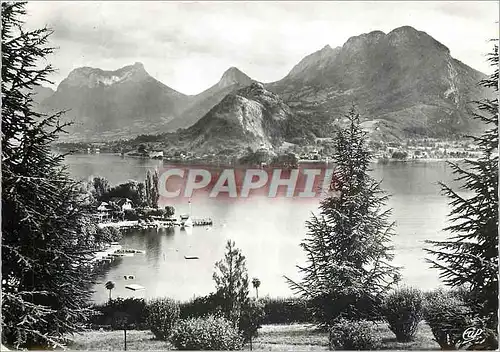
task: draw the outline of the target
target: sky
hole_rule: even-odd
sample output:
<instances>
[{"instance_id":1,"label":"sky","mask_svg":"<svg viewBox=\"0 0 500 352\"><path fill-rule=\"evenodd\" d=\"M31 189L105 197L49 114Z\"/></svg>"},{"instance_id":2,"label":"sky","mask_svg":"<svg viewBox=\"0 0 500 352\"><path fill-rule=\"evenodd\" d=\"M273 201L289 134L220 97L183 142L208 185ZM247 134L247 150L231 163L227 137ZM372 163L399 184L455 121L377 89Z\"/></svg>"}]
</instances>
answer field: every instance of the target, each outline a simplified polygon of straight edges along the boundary
<instances>
[{"instance_id":1,"label":"sky","mask_svg":"<svg viewBox=\"0 0 500 352\"><path fill-rule=\"evenodd\" d=\"M27 4L26 26L31 29L47 26L54 30L50 43L59 49L47 59L57 70L52 79L56 85L74 69L83 66L97 67L106 70L112 70L141 61L149 74L170 87L186 94L196 94L216 83L229 67L237 67L255 80L267 83L281 79L304 57L328 44L333 47L342 46L350 37L376 30L387 33L400 26L409 25L430 35L449 48L453 57L484 73L490 73L491 69L484 57L493 47L489 40L498 36L499 2L490 1L355 2L351 1L327 2L287 2L283 1L269 2L127 2L111 1L94 2L56 1L52 2L36 1Z\"/></svg>"}]
</instances>

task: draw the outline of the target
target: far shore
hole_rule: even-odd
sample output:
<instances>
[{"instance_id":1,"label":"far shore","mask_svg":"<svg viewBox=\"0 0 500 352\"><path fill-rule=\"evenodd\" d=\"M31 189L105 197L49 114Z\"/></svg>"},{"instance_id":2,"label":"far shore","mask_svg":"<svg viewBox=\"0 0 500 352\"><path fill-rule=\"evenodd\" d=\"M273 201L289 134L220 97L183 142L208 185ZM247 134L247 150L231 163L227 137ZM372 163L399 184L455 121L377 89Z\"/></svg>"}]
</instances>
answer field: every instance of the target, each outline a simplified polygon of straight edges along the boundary
<instances>
[{"instance_id":1,"label":"far shore","mask_svg":"<svg viewBox=\"0 0 500 352\"><path fill-rule=\"evenodd\" d=\"M385 163L383 162L392 163L427 163L450 162L458 162L468 160L474 161L479 159L477 158L470 158L464 157L462 158L421 158L411 159L377 158L373 158L372 163ZM201 162L199 159L173 160L166 158L160 159L134 155L121 155L120 153L106 152L101 153L97 154L93 153L79 153L77 152L70 155L110 155L134 159L162 160L167 163L169 162L186 164L189 163L195 164ZM298 163L313 163L326 162L331 164L331 161L327 162L326 160L315 160L301 159ZM205 162L206 165L220 166L220 163L216 162Z\"/></svg>"}]
</instances>

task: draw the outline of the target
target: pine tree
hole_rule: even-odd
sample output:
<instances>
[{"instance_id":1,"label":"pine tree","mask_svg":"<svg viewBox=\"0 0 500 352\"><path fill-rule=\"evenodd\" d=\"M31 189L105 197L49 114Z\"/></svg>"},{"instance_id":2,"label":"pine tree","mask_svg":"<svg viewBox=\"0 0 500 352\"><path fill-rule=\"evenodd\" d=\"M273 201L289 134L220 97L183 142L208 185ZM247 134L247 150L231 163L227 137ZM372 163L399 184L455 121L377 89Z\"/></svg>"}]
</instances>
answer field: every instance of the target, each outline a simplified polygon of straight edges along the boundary
<instances>
[{"instance_id":1,"label":"pine tree","mask_svg":"<svg viewBox=\"0 0 500 352\"><path fill-rule=\"evenodd\" d=\"M313 215L311 220L307 222L308 232L301 245L307 256L307 264L298 268L303 277L301 283L286 278L294 291L311 302L313 315L318 325L325 327L341 316L350 319L368 318L377 313L374 307L383 294L399 277L398 269L391 265L392 256L390 242L393 231L393 224L389 220L391 211L386 208L387 195L381 190L380 185L369 174L370 154L367 149L365 132L360 127L359 115L353 107L346 116L349 122L348 128L337 130L333 158L335 169L331 187L338 195L331 195L321 201L319 216Z\"/></svg>"},{"instance_id":2,"label":"pine tree","mask_svg":"<svg viewBox=\"0 0 500 352\"><path fill-rule=\"evenodd\" d=\"M151 195L152 207L154 208L158 208L159 194L159 177L158 172L156 169L152 176L151 187Z\"/></svg>"},{"instance_id":3,"label":"pine tree","mask_svg":"<svg viewBox=\"0 0 500 352\"><path fill-rule=\"evenodd\" d=\"M151 184L152 184L151 179L151 175L149 170L148 169L146 176L146 178L144 184L145 194L146 200L146 204L148 207L152 207L152 203Z\"/></svg>"},{"instance_id":4,"label":"pine tree","mask_svg":"<svg viewBox=\"0 0 500 352\"><path fill-rule=\"evenodd\" d=\"M81 186L69 178L67 172L61 165L63 157L53 155L50 151L50 145L65 126L58 123L60 115L46 116L35 112L32 97L33 87L49 80L48 76L53 70L50 65L39 68L45 57L54 51L48 45L48 38L52 32L46 28L27 32L23 30L22 17L25 13L25 3L3 3L2 8L2 334L2 343L15 348L37 348L58 346L63 343L63 334L82 331L81 323L89 313L85 306L90 296L90 275L87 265L92 252L93 239L88 230L90 224L86 209L82 209Z\"/></svg>"},{"instance_id":5,"label":"pine tree","mask_svg":"<svg viewBox=\"0 0 500 352\"><path fill-rule=\"evenodd\" d=\"M243 306L248 302L249 287L245 256L241 253L240 249L236 248L234 241L228 240L224 259L215 264L216 270L212 276L216 284L217 295L223 300L223 311L227 319L231 320L234 324L238 324L242 311Z\"/></svg>"},{"instance_id":6,"label":"pine tree","mask_svg":"<svg viewBox=\"0 0 500 352\"><path fill-rule=\"evenodd\" d=\"M436 258L427 260L440 271L440 276L447 285L454 287L463 287L470 291L476 315L484 319L487 324L496 329L498 305L498 168L498 98L493 99L485 99L475 102L480 112L472 116L486 124L488 128L481 136L469 136L480 149L482 155L476 160L466 160L462 165L449 162L457 181L462 182L461 190L472 192L473 196L467 197L445 184L441 184L443 193L449 198L452 209L449 215L452 224L445 229L452 235L445 241L427 241L434 246L426 250ZM481 85L494 91L495 96L498 96L498 46L494 45L494 52L490 54L489 60L496 69L490 77L480 82Z\"/></svg>"}]
</instances>

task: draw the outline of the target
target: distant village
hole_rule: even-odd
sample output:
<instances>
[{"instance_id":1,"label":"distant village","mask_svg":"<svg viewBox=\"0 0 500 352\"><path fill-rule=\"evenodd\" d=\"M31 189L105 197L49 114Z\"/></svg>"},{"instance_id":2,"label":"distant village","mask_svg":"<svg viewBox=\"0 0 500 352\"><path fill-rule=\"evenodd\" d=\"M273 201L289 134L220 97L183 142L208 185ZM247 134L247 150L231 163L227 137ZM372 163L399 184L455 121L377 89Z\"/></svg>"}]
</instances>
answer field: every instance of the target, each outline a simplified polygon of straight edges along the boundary
<instances>
[{"instance_id":1,"label":"distant village","mask_svg":"<svg viewBox=\"0 0 500 352\"><path fill-rule=\"evenodd\" d=\"M65 151L69 149L72 153L87 154L112 153L130 157L158 159L174 163L178 162L185 163L212 163L262 165L275 165L284 164L293 166L301 162L329 162L334 146L333 138L316 138L314 142L304 145L300 145L284 142L281 147L273 149L263 144L255 150L249 149L244 151L231 149L227 149L214 152L197 153L179 148L160 149L157 143L142 143L133 150L118 149L115 143L94 143L65 145L58 147ZM468 140L447 140L429 138L425 139L410 139L405 142L389 142L368 140L369 148L373 154L375 162L394 161L432 161L454 159L477 158L480 154L477 147Z\"/></svg>"}]
</instances>

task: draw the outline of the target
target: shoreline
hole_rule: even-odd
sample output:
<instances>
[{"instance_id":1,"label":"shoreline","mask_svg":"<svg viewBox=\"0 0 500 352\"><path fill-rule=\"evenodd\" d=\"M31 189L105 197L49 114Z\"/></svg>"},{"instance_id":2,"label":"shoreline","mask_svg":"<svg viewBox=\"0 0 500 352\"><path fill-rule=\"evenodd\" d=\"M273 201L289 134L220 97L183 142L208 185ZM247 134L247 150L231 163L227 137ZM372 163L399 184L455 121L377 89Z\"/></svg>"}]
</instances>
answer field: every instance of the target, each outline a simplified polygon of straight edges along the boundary
<instances>
[{"instance_id":1,"label":"shoreline","mask_svg":"<svg viewBox=\"0 0 500 352\"><path fill-rule=\"evenodd\" d=\"M70 155L80 156L89 155L96 155L115 156L123 158L150 160L156 160L161 161L166 164L173 163L171 164L196 165L221 166L225 163L215 161L211 162L204 162L199 159L185 160L174 160L167 158L151 158L143 156L129 155L121 155L120 153L106 152L101 153L71 153ZM371 162L374 163L427 163L450 162L456 162L470 160L474 161L479 159L477 157L469 158L465 157L461 158L426 158L410 159L376 158L374 157ZM321 159L319 160L299 159L297 164L305 164L309 163L314 164L333 164L332 160ZM248 167L256 167L254 166L248 165ZM237 165L241 167L246 165ZM234 165L226 165L229 166L236 166Z\"/></svg>"}]
</instances>

